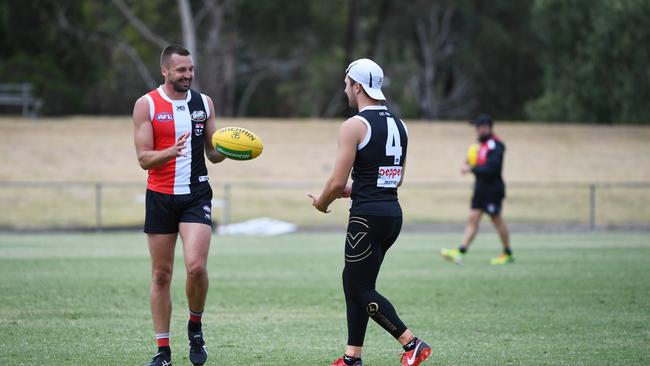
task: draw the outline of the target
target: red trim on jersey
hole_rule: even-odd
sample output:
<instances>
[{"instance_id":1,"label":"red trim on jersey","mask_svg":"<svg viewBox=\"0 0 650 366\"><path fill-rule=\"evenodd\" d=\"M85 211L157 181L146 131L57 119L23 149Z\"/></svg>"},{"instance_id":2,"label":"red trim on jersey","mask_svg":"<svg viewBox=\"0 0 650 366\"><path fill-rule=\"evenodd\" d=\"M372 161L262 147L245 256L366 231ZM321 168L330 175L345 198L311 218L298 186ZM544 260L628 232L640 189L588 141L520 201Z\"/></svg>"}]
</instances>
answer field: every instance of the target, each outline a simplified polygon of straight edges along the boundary
<instances>
[{"instance_id":1,"label":"red trim on jersey","mask_svg":"<svg viewBox=\"0 0 650 366\"><path fill-rule=\"evenodd\" d=\"M477 166L481 166L485 164L487 160L487 156L489 149L486 142L481 144L477 153L477 157L476 164Z\"/></svg>"},{"instance_id":2,"label":"red trim on jersey","mask_svg":"<svg viewBox=\"0 0 650 366\"><path fill-rule=\"evenodd\" d=\"M477 153L477 158L476 165L479 166L485 165L487 161L487 157L490 149L488 145L491 140L493 140L495 144L499 140L496 135L492 135L490 139L483 143L481 143L480 147Z\"/></svg>"},{"instance_id":3,"label":"red trim on jersey","mask_svg":"<svg viewBox=\"0 0 650 366\"><path fill-rule=\"evenodd\" d=\"M154 144L154 150L158 151L163 150L175 144L176 140L176 133L173 106L161 96L156 88L147 94L152 98L154 105L154 111L152 121ZM176 159L172 159L158 167L149 170L148 183L148 189L161 193L168 194L174 194Z\"/></svg>"}]
</instances>

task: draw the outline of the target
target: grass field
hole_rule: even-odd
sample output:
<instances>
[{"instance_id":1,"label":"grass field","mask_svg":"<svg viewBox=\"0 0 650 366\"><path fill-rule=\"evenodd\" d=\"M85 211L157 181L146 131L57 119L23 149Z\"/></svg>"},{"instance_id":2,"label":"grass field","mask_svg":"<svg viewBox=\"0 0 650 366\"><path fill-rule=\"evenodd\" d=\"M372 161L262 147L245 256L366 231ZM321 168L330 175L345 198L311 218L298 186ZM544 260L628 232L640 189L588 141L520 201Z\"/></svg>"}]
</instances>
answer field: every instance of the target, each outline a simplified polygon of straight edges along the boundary
<instances>
[{"instance_id":1,"label":"grass field","mask_svg":"<svg viewBox=\"0 0 650 366\"><path fill-rule=\"evenodd\" d=\"M429 235L404 233L388 254L377 288L393 302L405 322L435 349L430 365L645 365L650 364L650 234L618 233L600 234L514 235L516 263L505 267L491 267L486 262L499 251L496 236L480 235L463 267L442 262L436 251L458 241L458 235ZM143 234L0 235L0 365L143 365L154 350L148 304L149 261ZM341 291L342 234L298 234L270 238L248 237L214 237L209 264L211 285L204 323L211 353L209 365L326 365L341 353L345 340L344 304ZM184 275L179 247L173 289L174 306L172 340L176 366L188 365L183 331L186 315L183 285ZM371 321L367 337L364 360L367 366L398 365L398 344Z\"/></svg>"}]
</instances>

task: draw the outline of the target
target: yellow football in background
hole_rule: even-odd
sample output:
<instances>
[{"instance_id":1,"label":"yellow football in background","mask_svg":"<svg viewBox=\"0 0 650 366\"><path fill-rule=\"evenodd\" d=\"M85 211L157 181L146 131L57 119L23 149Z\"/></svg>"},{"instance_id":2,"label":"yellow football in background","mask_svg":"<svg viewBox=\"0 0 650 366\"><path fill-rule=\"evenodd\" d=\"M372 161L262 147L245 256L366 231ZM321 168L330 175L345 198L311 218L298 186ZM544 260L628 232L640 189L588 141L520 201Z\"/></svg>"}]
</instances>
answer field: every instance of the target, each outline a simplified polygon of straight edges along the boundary
<instances>
[{"instance_id":1,"label":"yellow football in background","mask_svg":"<svg viewBox=\"0 0 650 366\"><path fill-rule=\"evenodd\" d=\"M480 148L479 144L475 143L471 145L470 145L467 151L467 162L471 167L475 167L477 162L478 157L478 153Z\"/></svg>"},{"instance_id":2,"label":"yellow football in background","mask_svg":"<svg viewBox=\"0 0 650 366\"><path fill-rule=\"evenodd\" d=\"M228 158L235 160L249 160L257 157L263 152L263 142L256 134L246 129L238 127L224 127L215 132L212 138L212 143L217 151Z\"/></svg>"}]
</instances>

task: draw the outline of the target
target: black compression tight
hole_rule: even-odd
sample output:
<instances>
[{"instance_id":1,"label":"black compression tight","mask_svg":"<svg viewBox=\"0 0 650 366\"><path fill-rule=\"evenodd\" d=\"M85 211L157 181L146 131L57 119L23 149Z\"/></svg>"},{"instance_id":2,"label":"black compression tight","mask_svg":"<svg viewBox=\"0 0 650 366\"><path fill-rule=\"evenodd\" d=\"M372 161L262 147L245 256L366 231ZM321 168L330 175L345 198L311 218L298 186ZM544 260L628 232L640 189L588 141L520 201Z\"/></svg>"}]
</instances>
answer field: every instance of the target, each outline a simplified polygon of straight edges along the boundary
<instances>
[{"instance_id":1,"label":"black compression tight","mask_svg":"<svg viewBox=\"0 0 650 366\"><path fill-rule=\"evenodd\" d=\"M375 290L375 283L386 252L396 240L401 229L402 217L392 217L357 215L352 215L349 220L345 248L345 266L343 272L343 285L347 309L348 339L348 345L362 347L369 317L397 339L407 328L397 315L396 311L390 302Z\"/></svg>"}]
</instances>

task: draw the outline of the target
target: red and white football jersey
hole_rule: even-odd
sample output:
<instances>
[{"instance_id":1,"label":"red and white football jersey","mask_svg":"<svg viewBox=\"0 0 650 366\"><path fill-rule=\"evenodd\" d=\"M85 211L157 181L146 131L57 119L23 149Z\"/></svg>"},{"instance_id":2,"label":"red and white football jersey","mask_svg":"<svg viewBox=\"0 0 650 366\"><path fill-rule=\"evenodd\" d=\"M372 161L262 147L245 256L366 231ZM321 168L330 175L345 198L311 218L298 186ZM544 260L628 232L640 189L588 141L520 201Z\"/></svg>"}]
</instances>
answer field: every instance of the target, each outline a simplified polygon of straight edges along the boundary
<instances>
[{"instance_id":1,"label":"red and white football jersey","mask_svg":"<svg viewBox=\"0 0 650 366\"><path fill-rule=\"evenodd\" d=\"M171 100L160 87L149 92L145 96L149 103L149 116L153 128L154 150L163 150L175 144L179 137L185 133L190 132L190 136L186 142L185 149L186 156L180 156L167 162L159 167L149 169L148 184L148 189L165 194L190 194L194 185L208 181L207 170L205 165L204 150L205 137L204 133L207 120L210 116L210 112L206 96L194 90L190 89L185 100Z\"/></svg>"}]
</instances>

